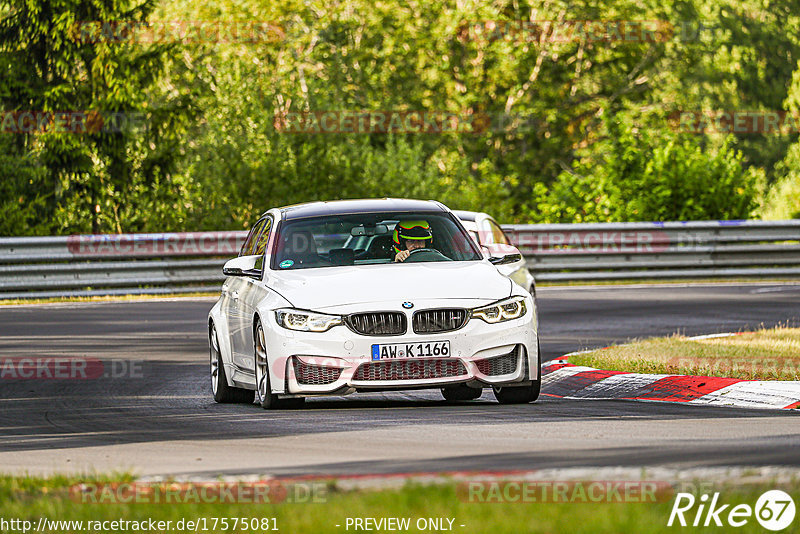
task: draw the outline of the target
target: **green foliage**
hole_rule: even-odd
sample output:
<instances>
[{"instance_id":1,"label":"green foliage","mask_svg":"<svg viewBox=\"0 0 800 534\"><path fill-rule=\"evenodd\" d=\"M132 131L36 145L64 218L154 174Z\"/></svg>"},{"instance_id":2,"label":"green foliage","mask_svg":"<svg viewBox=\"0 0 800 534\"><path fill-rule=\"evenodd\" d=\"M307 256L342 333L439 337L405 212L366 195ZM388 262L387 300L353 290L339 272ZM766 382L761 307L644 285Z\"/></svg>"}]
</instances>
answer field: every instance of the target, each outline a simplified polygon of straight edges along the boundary
<instances>
[{"instance_id":1,"label":"green foliage","mask_svg":"<svg viewBox=\"0 0 800 534\"><path fill-rule=\"evenodd\" d=\"M13 149L11 141L8 137L0 137L0 235L34 235L47 232L49 228L46 218L47 199L43 196L46 189L46 176L45 169L37 164L34 158L28 155L17 157L8 153Z\"/></svg>"},{"instance_id":2,"label":"green foliage","mask_svg":"<svg viewBox=\"0 0 800 534\"><path fill-rule=\"evenodd\" d=\"M761 212L762 218L777 220L796 218L800 218L800 141L796 141L787 149L785 158L775 166L775 173L778 177L773 186L767 193ZM796 67L785 103L785 108L795 115L800 114L800 61ZM797 136L791 136L796 140Z\"/></svg>"},{"instance_id":3,"label":"green foliage","mask_svg":"<svg viewBox=\"0 0 800 534\"><path fill-rule=\"evenodd\" d=\"M322 0L164 1L137 4L124 0L0 0L0 101L3 110L96 110L146 113L147 128L113 134L58 134L15 136L0 143L2 234L15 234L244 228L267 207L320 199L386 196L436 198L455 208L488 211L504 222L643 220L744 218L751 215L759 197L755 176L765 179L769 207L792 195L796 165L789 147L797 136L676 133L666 117L676 110L773 110L800 100L791 76L800 77L800 17L792 0L637 1L529 0L523 2ZM275 120L287 112L324 111L433 110L498 119L503 114L523 117L524 129L491 128L483 133L411 134L306 134L281 132ZM275 21L285 29L280 39L257 42L110 43L77 41L71 31L76 20ZM649 40L594 41L586 37L553 42L530 34L476 38L476 22L533 20L670 21L675 32Z\"/></svg>"},{"instance_id":4,"label":"green foliage","mask_svg":"<svg viewBox=\"0 0 800 534\"><path fill-rule=\"evenodd\" d=\"M74 0L3 0L0 23L0 66L6 75L0 80L0 99L3 111L68 112L97 112L106 120L114 116L130 121L141 115L146 118L142 128L130 126L90 132L58 131L12 134L17 139L5 144L0 175L15 175L20 168L36 168L36 178L17 177L16 181L27 185L12 194L37 198L39 208L35 223L8 225L4 230L12 233L121 231L148 227L148 217L169 210L176 186L171 179L181 132L180 115L187 107L185 94L173 95L156 86L168 62L177 58L174 46L157 44L145 47L101 39L87 39L75 26L83 21L146 21L153 8L151 1L131 6L126 1ZM158 222L173 226L176 221L164 216ZM29 220L30 216L20 215L16 221ZM156 100L160 109L150 111Z\"/></svg>"},{"instance_id":5,"label":"green foliage","mask_svg":"<svg viewBox=\"0 0 800 534\"><path fill-rule=\"evenodd\" d=\"M768 192L761 214L766 219L778 220L800 218L800 141L790 146L785 159L778 164L777 169L782 176Z\"/></svg>"},{"instance_id":6,"label":"green foliage","mask_svg":"<svg viewBox=\"0 0 800 534\"><path fill-rule=\"evenodd\" d=\"M607 121L608 137L593 150L592 156L600 152L598 160L589 157L576 164L575 168L563 172L545 200L543 210L546 220L554 222L649 221L735 219L748 218L755 208L756 180L754 173L743 168L741 153L732 148L728 139L718 149L699 147L694 137L666 132L656 137L648 129L637 133L624 125L624 119L613 117Z\"/></svg>"}]
</instances>

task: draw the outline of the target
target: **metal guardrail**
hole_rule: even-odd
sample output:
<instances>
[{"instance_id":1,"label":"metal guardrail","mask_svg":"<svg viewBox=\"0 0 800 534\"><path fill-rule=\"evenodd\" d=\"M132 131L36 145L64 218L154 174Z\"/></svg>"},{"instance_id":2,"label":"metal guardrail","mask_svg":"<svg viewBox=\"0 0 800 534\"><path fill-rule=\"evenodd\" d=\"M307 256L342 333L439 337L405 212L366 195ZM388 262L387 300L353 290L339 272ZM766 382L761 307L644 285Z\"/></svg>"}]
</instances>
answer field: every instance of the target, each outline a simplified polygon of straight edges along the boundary
<instances>
[{"instance_id":1,"label":"metal guardrail","mask_svg":"<svg viewBox=\"0 0 800 534\"><path fill-rule=\"evenodd\" d=\"M642 279L770 277L800 278L800 220L776 221L749 221L709 221L687 222L520 225L503 226L512 242L518 246L528 262L528 266L538 281L580 281Z\"/></svg>"},{"instance_id":2,"label":"metal guardrail","mask_svg":"<svg viewBox=\"0 0 800 534\"><path fill-rule=\"evenodd\" d=\"M800 279L800 220L784 221L718 221L696 222L509 225L503 227L514 244L520 249L537 281L583 281L647 279L769 277ZM0 299L111 294L149 294L204 291L218 287L223 278L221 268L225 260L236 255L247 232L193 232L186 233L98 235L0 238Z\"/></svg>"},{"instance_id":3,"label":"metal guardrail","mask_svg":"<svg viewBox=\"0 0 800 534\"><path fill-rule=\"evenodd\" d=\"M0 238L0 299L19 298L42 298L64 296L84 296L114 294L150 294L207 291L218 288L224 278L221 269L226 260L237 255L248 232L206 232L142 234L79 235L60 237L30 237Z\"/></svg>"}]
</instances>

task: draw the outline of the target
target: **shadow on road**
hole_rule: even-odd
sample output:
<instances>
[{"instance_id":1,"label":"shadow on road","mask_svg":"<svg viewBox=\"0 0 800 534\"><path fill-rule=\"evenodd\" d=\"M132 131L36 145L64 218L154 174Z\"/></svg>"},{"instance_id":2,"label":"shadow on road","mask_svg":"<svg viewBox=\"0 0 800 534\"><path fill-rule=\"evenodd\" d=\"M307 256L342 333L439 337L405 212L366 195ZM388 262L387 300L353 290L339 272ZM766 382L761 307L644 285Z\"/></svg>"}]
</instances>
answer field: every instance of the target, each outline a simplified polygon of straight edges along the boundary
<instances>
[{"instance_id":1,"label":"shadow on road","mask_svg":"<svg viewBox=\"0 0 800 534\"><path fill-rule=\"evenodd\" d=\"M496 404L489 389L476 401L449 404L443 401L438 390L421 390L408 392L355 394L347 397L309 399L303 409L266 411L255 405L222 405L214 403L210 396L206 365L200 364L144 361L141 378L82 380L29 380L3 381L0 403L0 451L82 447L113 444L179 440L207 440L287 436L417 425L468 425L478 428L507 423L537 423L632 419L650 420L667 419L708 419L710 424L721 418L798 416L797 410L793 413L623 401L583 401L553 398L544 394L535 404L508 406Z\"/></svg>"}]
</instances>

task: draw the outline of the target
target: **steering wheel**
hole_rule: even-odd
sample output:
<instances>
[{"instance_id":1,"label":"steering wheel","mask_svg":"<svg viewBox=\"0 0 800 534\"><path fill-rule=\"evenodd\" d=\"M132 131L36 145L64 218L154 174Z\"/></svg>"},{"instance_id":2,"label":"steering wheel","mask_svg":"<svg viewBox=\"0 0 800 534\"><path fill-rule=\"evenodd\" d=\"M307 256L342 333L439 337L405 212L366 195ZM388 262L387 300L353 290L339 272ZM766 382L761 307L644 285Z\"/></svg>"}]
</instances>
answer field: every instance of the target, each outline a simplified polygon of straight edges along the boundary
<instances>
[{"instance_id":1,"label":"steering wheel","mask_svg":"<svg viewBox=\"0 0 800 534\"><path fill-rule=\"evenodd\" d=\"M408 256L403 262L428 262L449 261L453 261L436 249L422 248L411 250Z\"/></svg>"}]
</instances>

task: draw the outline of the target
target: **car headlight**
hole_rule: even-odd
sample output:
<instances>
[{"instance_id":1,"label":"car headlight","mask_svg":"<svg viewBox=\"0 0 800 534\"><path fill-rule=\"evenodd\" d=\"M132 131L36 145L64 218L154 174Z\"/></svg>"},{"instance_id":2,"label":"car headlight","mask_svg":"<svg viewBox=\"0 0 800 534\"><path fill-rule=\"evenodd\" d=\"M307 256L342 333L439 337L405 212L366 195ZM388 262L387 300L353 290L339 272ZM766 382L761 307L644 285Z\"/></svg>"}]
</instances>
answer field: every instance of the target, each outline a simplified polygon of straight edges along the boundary
<instances>
[{"instance_id":1,"label":"car headlight","mask_svg":"<svg viewBox=\"0 0 800 534\"><path fill-rule=\"evenodd\" d=\"M342 318L339 316L294 309L280 309L275 311L277 323L283 327L292 330L310 332L324 332L335 326L342 324Z\"/></svg>"},{"instance_id":2,"label":"car headlight","mask_svg":"<svg viewBox=\"0 0 800 534\"><path fill-rule=\"evenodd\" d=\"M477 318L491 324L520 318L526 314L527 309L524 297L516 296L504 300L490 305L478 308L472 310L472 318Z\"/></svg>"}]
</instances>

